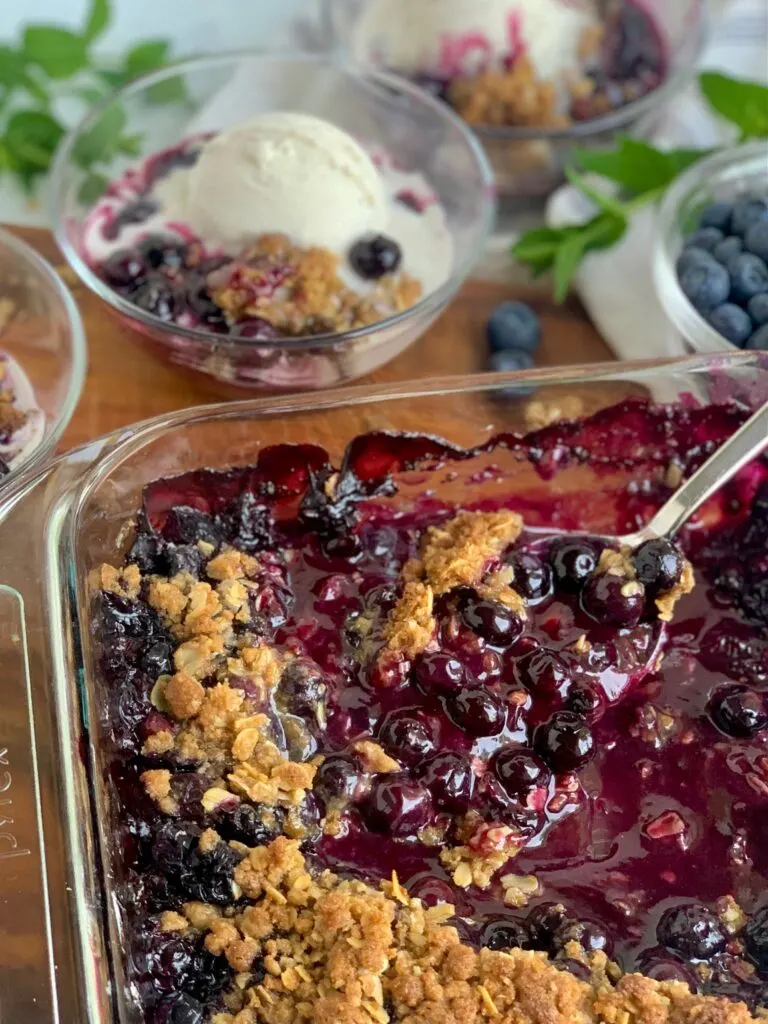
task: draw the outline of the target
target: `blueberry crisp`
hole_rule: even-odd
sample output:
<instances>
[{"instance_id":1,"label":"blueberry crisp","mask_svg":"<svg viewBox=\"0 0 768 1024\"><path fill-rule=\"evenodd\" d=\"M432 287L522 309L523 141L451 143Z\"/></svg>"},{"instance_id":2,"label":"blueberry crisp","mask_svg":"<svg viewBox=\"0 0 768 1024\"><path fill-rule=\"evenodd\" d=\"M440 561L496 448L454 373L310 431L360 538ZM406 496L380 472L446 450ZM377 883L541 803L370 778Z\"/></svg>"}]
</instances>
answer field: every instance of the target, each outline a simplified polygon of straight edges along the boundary
<instances>
[{"instance_id":1,"label":"blueberry crisp","mask_svg":"<svg viewBox=\"0 0 768 1024\"><path fill-rule=\"evenodd\" d=\"M114 857L132 997L147 1024L593 1024L747 1024L766 1015L768 988L768 464L755 462L707 507L677 545L658 539L633 550L608 544L584 528L619 534L642 523L749 414L737 405L661 407L635 397L585 419L557 420L525 434L503 434L470 451L427 436L372 433L352 440L339 464L315 444L264 447L255 466L197 471L148 486L125 561L92 571L100 670L111 692L109 782L117 836ZM515 495L498 465L503 453L534 473L543 486ZM605 482L597 491L558 489L556 474L590 464ZM451 480L470 468L460 503L437 497L430 481ZM474 496L474 478L495 484Z\"/></svg>"}]
</instances>

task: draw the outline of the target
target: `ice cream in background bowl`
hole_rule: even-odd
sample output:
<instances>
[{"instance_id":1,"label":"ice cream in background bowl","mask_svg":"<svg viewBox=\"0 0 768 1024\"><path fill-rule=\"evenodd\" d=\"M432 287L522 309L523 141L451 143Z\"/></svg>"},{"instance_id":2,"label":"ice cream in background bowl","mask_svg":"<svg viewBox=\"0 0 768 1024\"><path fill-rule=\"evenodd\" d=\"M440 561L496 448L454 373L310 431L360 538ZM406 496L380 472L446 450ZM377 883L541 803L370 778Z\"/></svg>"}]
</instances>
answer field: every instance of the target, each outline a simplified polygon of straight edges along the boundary
<instances>
[{"instance_id":1,"label":"ice cream in background bowl","mask_svg":"<svg viewBox=\"0 0 768 1024\"><path fill-rule=\"evenodd\" d=\"M0 350L0 489L13 470L18 468L31 457L42 441L45 433L45 415L38 404L32 383L20 365L12 356Z\"/></svg>"},{"instance_id":2,"label":"ice cream in background bowl","mask_svg":"<svg viewBox=\"0 0 768 1024\"><path fill-rule=\"evenodd\" d=\"M631 128L645 134L662 105L688 81L704 42L706 0L565 0L348 0L326 0L327 12L340 46L363 66L387 68L408 77L453 107L475 130L489 153L501 192L533 196L546 194L562 180L562 167L575 142L591 145L610 142L615 132Z\"/></svg>"},{"instance_id":3,"label":"ice cream in background bowl","mask_svg":"<svg viewBox=\"0 0 768 1024\"><path fill-rule=\"evenodd\" d=\"M372 370L414 341L449 300L478 255L494 211L492 177L481 150L459 118L419 88L387 74L361 74L325 58L233 55L175 66L200 104L191 117L187 108L172 132L144 132L141 157L110 166L104 193L93 202L83 202L75 166L77 141L88 128L82 125L61 147L53 177L59 241L76 272L136 328L154 351L231 389L293 390L337 384ZM115 101L137 121L147 116L142 94L168 71L128 86Z\"/></svg>"}]
</instances>

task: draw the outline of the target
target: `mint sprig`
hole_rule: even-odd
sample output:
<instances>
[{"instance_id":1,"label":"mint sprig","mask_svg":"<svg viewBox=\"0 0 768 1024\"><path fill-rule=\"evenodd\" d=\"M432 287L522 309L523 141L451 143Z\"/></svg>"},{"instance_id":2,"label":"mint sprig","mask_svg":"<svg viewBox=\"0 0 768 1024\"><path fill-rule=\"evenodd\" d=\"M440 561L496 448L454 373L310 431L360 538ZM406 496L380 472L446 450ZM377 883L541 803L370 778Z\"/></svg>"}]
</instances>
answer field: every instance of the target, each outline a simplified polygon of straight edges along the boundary
<instances>
[{"instance_id":1,"label":"mint sprig","mask_svg":"<svg viewBox=\"0 0 768 1024\"><path fill-rule=\"evenodd\" d=\"M549 271L553 272L555 301L563 302L582 262L589 252L613 247L625 236L633 213L639 208L658 201L672 182L688 167L711 154L712 150L682 148L663 151L642 140L621 136L612 149L602 150L583 149L576 152L572 165L566 169L567 178L597 209L596 214L583 224L558 228L537 228L523 234L511 251L515 259L529 267L533 276L537 277ZM753 138L768 138L768 87L758 83L732 78L715 72L704 72L699 77L699 86L710 107L718 114L737 128L741 141ZM584 174L596 175L610 184L610 190L597 185Z\"/></svg>"},{"instance_id":2,"label":"mint sprig","mask_svg":"<svg viewBox=\"0 0 768 1024\"><path fill-rule=\"evenodd\" d=\"M137 44L119 61L106 66L94 51L94 46L109 26L112 14L110 0L91 0L82 29L78 32L55 24L30 24L24 28L18 41L0 45L0 174L11 174L30 193L48 170L56 148L67 127L58 116L55 101L63 97L73 98L88 106L105 99L114 90L139 75L165 66L171 59L171 48L168 40L154 39ZM115 103L82 140L75 157L82 168L90 171L95 164L112 160L116 154L137 155L140 151L140 138L126 133L126 116ZM186 101L183 79L177 77L150 89L147 98L150 103L173 103ZM106 178L95 168L83 186L86 193L97 197L96 187L103 189Z\"/></svg>"}]
</instances>

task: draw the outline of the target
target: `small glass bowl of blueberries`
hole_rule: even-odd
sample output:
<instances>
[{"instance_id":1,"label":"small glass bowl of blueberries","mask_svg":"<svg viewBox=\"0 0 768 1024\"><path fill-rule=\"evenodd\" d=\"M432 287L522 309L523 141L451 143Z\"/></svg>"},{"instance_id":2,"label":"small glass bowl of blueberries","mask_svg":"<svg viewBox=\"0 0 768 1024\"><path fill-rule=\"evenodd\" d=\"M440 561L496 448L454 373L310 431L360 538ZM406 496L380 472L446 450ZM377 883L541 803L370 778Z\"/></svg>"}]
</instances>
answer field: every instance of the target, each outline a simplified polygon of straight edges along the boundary
<instances>
[{"instance_id":1,"label":"small glass bowl of blueberries","mask_svg":"<svg viewBox=\"0 0 768 1024\"><path fill-rule=\"evenodd\" d=\"M668 191L660 209L657 243L654 258L654 276L661 303L688 351L711 353L736 348L752 351L768 351L768 142L761 140L721 152L691 167Z\"/></svg>"}]
</instances>

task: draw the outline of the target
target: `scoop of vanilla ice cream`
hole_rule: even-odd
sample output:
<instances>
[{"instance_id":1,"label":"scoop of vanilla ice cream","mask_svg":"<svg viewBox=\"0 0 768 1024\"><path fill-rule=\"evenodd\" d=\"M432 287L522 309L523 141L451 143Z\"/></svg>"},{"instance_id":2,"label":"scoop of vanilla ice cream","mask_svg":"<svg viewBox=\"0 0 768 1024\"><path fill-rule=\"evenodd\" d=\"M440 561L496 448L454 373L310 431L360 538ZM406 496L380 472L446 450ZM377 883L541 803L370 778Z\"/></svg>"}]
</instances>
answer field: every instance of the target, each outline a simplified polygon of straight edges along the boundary
<instances>
[{"instance_id":1,"label":"scoop of vanilla ice cream","mask_svg":"<svg viewBox=\"0 0 768 1024\"><path fill-rule=\"evenodd\" d=\"M540 78L553 78L578 65L578 50L582 30L598 21L591 0L375 0L367 5L354 30L352 44L356 56L364 61L373 60L406 73L470 74L490 66L497 67L505 56L517 52L522 43Z\"/></svg>"},{"instance_id":2,"label":"scoop of vanilla ice cream","mask_svg":"<svg viewBox=\"0 0 768 1024\"><path fill-rule=\"evenodd\" d=\"M381 175L360 145L349 135L331 123L307 114L271 111L221 132L205 144L194 167L178 170L159 183L154 193L162 205L165 219L187 222L201 238L236 250L263 233L285 233L296 244L307 247L318 246L340 252L346 251L354 240L367 233L384 231L388 218L388 201Z\"/></svg>"}]
</instances>

